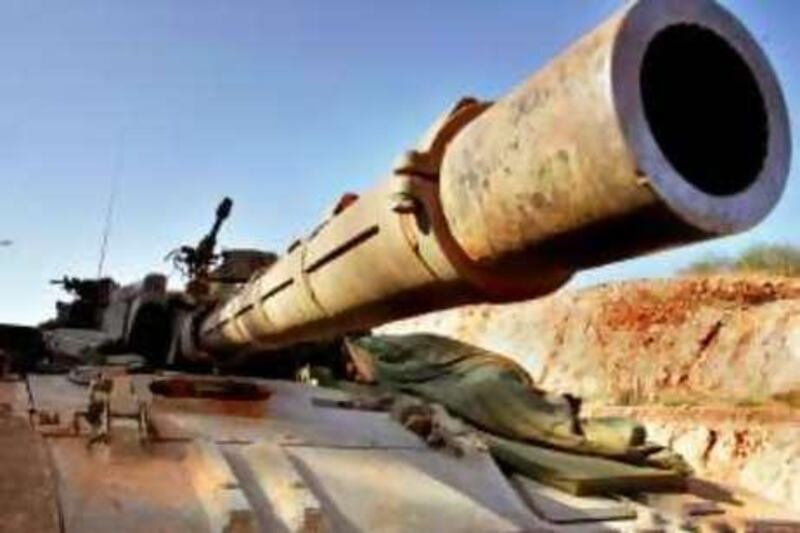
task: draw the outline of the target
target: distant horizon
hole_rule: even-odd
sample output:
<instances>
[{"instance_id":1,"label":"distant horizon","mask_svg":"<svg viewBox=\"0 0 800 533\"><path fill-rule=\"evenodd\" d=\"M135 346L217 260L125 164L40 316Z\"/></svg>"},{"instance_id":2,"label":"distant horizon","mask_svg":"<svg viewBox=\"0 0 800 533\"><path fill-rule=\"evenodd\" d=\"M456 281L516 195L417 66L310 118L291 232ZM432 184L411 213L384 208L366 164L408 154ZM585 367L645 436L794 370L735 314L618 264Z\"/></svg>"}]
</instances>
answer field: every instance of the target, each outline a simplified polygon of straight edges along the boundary
<instances>
[{"instance_id":1,"label":"distant horizon","mask_svg":"<svg viewBox=\"0 0 800 533\"><path fill-rule=\"evenodd\" d=\"M282 251L295 238L308 232L342 193L370 188L449 105L467 94L490 99L506 92L624 4L617 0L553 2L436 2L411 0L395 5L353 0L332 3L315 0L243 0L234 4L208 0L146 0L130 4L80 0L54 6L41 0L13 0L0 6L0 57L6 68L0 83L0 180L0 322L35 324L53 316L55 300L65 297L48 280L66 275L93 277L97 270L109 196L116 190L104 271L122 284L131 283L152 271L170 272L163 256L178 245L195 243L210 226L217 202L226 194L235 200L234 212L219 236L221 245ZM793 229L800 227L800 187L794 160L787 190L774 212L761 225L746 233L580 273L567 287L581 287L609 281L669 276L703 255L733 255L755 243L800 245ZM730 0L722 2L748 27L767 53L782 83L793 125L799 124L800 74L796 66L800 41L800 5L791 0ZM173 273L171 285L181 282Z\"/></svg>"}]
</instances>

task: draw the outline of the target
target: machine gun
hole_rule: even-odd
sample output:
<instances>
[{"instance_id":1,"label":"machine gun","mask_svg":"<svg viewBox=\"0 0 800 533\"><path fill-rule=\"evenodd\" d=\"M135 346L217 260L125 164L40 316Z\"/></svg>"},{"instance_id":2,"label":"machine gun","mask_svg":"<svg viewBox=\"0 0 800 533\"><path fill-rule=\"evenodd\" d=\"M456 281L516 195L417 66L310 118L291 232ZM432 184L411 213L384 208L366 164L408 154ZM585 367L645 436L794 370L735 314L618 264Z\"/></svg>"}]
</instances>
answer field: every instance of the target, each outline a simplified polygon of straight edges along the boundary
<instances>
[{"instance_id":1,"label":"machine gun","mask_svg":"<svg viewBox=\"0 0 800 533\"><path fill-rule=\"evenodd\" d=\"M50 285L58 285L66 292L80 298L90 300L99 300L107 287L111 284L110 278L93 279L73 277L64 275L61 279L56 279L50 280Z\"/></svg>"},{"instance_id":2,"label":"machine gun","mask_svg":"<svg viewBox=\"0 0 800 533\"><path fill-rule=\"evenodd\" d=\"M210 269L217 263L221 256L216 251L218 234L225 220L230 216L233 204L231 198L225 197L216 208L215 220L209 232L194 246L184 245L170 252L165 259L171 260L176 269L180 271L188 280L188 292L202 293L206 292Z\"/></svg>"},{"instance_id":3,"label":"machine gun","mask_svg":"<svg viewBox=\"0 0 800 533\"><path fill-rule=\"evenodd\" d=\"M65 275L60 279L51 280L50 284L59 286L74 298L69 302L57 302L56 306L58 317L55 324L62 327L99 327L103 310L109 305L112 292L117 286L112 278L80 278Z\"/></svg>"}]
</instances>

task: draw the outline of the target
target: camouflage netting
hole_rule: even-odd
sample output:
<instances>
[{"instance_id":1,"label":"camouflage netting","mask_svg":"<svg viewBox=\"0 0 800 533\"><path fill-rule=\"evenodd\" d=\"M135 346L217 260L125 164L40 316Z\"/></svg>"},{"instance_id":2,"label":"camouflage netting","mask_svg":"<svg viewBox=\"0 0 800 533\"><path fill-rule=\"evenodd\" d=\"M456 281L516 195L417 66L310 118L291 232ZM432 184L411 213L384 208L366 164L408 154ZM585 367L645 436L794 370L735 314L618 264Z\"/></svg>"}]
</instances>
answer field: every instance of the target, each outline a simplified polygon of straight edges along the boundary
<instances>
[{"instance_id":1,"label":"camouflage netting","mask_svg":"<svg viewBox=\"0 0 800 533\"><path fill-rule=\"evenodd\" d=\"M390 390L417 395L445 406L448 410L486 432L517 441L540 444L577 453L588 454L688 473L689 469L679 455L661 446L647 442L645 428L632 419L615 417L585 419L580 417L580 400L567 394L562 395L550 394L535 387L526 372L512 361L495 353L448 338L427 334L366 336L347 340L346 347L360 379Z\"/></svg>"}]
</instances>

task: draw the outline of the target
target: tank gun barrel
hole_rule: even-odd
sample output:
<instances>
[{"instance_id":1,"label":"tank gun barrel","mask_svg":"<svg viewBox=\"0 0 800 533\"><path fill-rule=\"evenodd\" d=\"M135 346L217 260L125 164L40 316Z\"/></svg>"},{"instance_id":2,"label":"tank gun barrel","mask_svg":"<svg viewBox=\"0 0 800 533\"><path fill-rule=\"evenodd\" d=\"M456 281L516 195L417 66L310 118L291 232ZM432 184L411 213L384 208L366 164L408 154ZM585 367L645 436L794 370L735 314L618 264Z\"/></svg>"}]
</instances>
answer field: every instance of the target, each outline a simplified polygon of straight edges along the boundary
<instances>
[{"instance_id":1,"label":"tank gun barrel","mask_svg":"<svg viewBox=\"0 0 800 533\"><path fill-rule=\"evenodd\" d=\"M785 104L778 81L760 47L736 18L712 0L642 0L623 9L493 104L465 98L446 113L375 188L359 196L345 196L332 215L306 237L294 243L272 267L246 284L237 294L185 328L182 351L188 355L258 352L362 330L396 319L466 303L514 301L555 292L577 271L670 247L744 231L766 216L782 195L790 164L790 135Z\"/></svg>"}]
</instances>

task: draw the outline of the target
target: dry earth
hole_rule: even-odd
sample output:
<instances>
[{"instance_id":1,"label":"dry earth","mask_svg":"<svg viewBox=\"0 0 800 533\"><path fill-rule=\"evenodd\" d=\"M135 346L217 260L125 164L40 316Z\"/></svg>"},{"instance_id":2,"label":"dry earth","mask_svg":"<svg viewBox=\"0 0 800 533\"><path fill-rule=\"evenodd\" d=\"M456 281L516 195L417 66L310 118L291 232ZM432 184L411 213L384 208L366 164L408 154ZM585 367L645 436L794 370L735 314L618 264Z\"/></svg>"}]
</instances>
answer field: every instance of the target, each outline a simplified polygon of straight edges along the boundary
<instances>
[{"instance_id":1,"label":"dry earth","mask_svg":"<svg viewBox=\"0 0 800 533\"><path fill-rule=\"evenodd\" d=\"M450 336L512 357L527 369L542 388L582 395L589 411L596 413L625 413L645 422L654 440L669 444L684 455L702 476L740 486L800 512L800 281L786 278L726 276L722 277L637 281L605 285L578 291L564 291L548 298L518 304L473 306L423 316L385 326L381 331L387 333L426 331Z\"/></svg>"}]
</instances>

